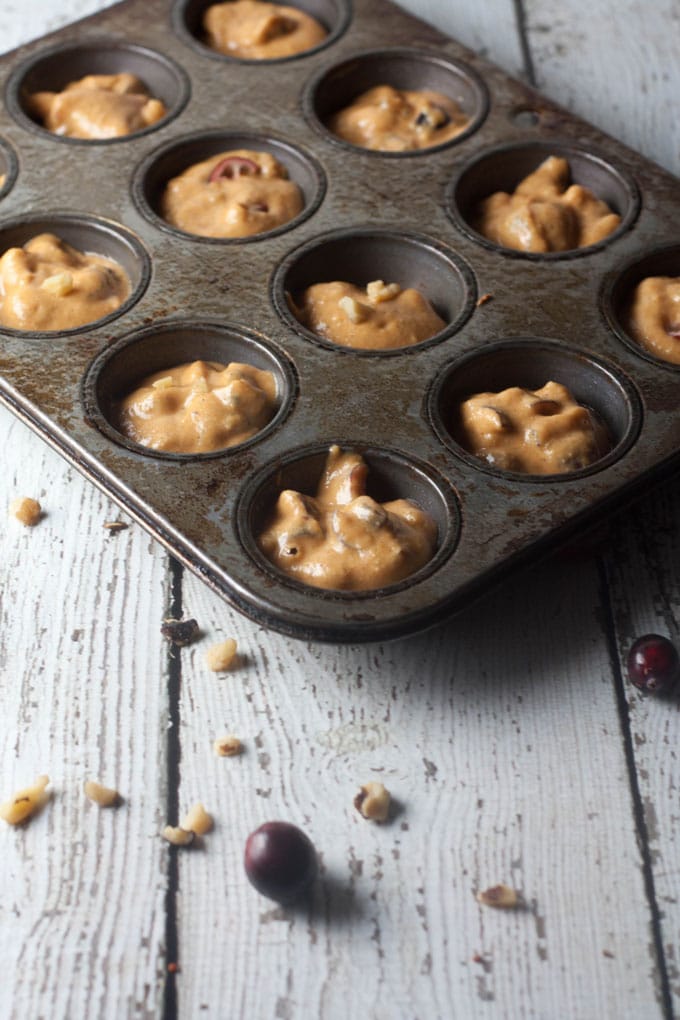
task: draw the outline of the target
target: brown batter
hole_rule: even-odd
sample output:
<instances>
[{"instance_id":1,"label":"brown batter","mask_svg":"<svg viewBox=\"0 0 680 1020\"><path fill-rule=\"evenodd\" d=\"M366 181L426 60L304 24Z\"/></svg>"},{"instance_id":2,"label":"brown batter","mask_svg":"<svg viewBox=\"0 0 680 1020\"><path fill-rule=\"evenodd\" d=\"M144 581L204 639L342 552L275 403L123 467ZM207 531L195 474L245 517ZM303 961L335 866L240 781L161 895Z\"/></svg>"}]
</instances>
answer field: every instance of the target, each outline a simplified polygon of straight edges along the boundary
<instances>
[{"instance_id":1,"label":"brown batter","mask_svg":"<svg viewBox=\"0 0 680 1020\"><path fill-rule=\"evenodd\" d=\"M244 59L265 60L291 56L308 50L318 45L326 38L327 32L318 21L297 8L255 0L230 0L207 7L203 20L203 26L207 36L207 44L213 49L224 54Z\"/></svg>"},{"instance_id":2,"label":"brown batter","mask_svg":"<svg viewBox=\"0 0 680 1020\"><path fill-rule=\"evenodd\" d=\"M118 405L115 424L125 436L150 449L179 453L202 453L216 451L243 443L265 427L275 414L277 387L273 373L235 362L228 365L198 360L149 375Z\"/></svg>"},{"instance_id":3,"label":"brown batter","mask_svg":"<svg viewBox=\"0 0 680 1020\"><path fill-rule=\"evenodd\" d=\"M50 131L60 136L99 140L120 137L145 129L163 118L167 112L162 100L150 97L145 85L133 74L121 73L113 75L90 75L70 83L60 92L39 92L29 95L26 100L28 111Z\"/></svg>"},{"instance_id":4,"label":"brown batter","mask_svg":"<svg viewBox=\"0 0 680 1020\"><path fill-rule=\"evenodd\" d=\"M9 248L0 259L0 323L4 326L22 330L51 331L68 330L97 320L118 309L130 294L130 282L122 268L112 260L96 254L84 254L54 235L47 233L32 238L22 247Z\"/></svg>"},{"instance_id":5,"label":"brown batter","mask_svg":"<svg viewBox=\"0 0 680 1020\"><path fill-rule=\"evenodd\" d=\"M168 182L161 200L161 214L167 222L187 232L201 236L224 238L250 236L271 230L293 219L303 210L303 196L298 186L289 180L286 168L269 153L246 150L235 150L218 154L192 166Z\"/></svg>"},{"instance_id":6,"label":"brown batter","mask_svg":"<svg viewBox=\"0 0 680 1020\"><path fill-rule=\"evenodd\" d=\"M487 392L474 395L462 403L456 437L466 450L498 469L538 475L564 473L587 467L605 455L612 447L605 429L591 411L577 403L567 388L555 382L550 382L534 392L514 386L498 393Z\"/></svg>"},{"instance_id":7,"label":"brown batter","mask_svg":"<svg viewBox=\"0 0 680 1020\"><path fill-rule=\"evenodd\" d=\"M454 138L468 126L469 120L454 100L438 92L426 90L419 91L399 90L387 85L378 85L359 95L350 106L333 115L327 124L333 133L354 145L377 151L410 151L433 147Z\"/></svg>"},{"instance_id":8,"label":"brown batter","mask_svg":"<svg viewBox=\"0 0 680 1020\"><path fill-rule=\"evenodd\" d=\"M366 494L367 467L359 453L341 451L335 444L330 450L315 497L307 496L291 490L281 491L272 519L258 539L259 546L268 559L284 572L302 582L319 588L361 591L375 589L399 582L424 566L435 553L438 527L433 519L409 500L399 499L381 505Z\"/></svg>"},{"instance_id":9,"label":"brown batter","mask_svg":"<svg viewBox=\"0 0 680 1020\"><path fill-rule=\"evenodd\" d=\"M643 347L657 357L674 364L680 364L680 278L664 277L650 277L641 281L635 289L627 317L627 328L632 337Z\"/></svg>"},{"instance_id":10,"label":"brown batter","mask_svg":"<svg viewBox=\"0 0 680 1020\"><path fill-rule=\"evenodd\" d=\"M502 246L522 251L542 253L567 251L595 244L612 233L620 225L620 217L588 189L578 184L569 184L570 174L568 162L565 158L550 156L536 170L521 181L514 193L496 192L481 202L472 225L482 235Z\"/></svg>"},{"instance_id":11,"label":"brown batter","mask_svg":"<svg viewBox=\"0 0 680 1020\"><path fill-rule=\"evenodd\" d=\"M388 284L376 279L363 289L350 283L337 281L312 285L303 292L298 304L289 298L291 309L300 322L314 333L339 345L361 349L393 349L420 343L442 330L446 324L434 310L427 299L418 291L411 288L403 290L397 283Z\"/></svg>"}]
</instances>

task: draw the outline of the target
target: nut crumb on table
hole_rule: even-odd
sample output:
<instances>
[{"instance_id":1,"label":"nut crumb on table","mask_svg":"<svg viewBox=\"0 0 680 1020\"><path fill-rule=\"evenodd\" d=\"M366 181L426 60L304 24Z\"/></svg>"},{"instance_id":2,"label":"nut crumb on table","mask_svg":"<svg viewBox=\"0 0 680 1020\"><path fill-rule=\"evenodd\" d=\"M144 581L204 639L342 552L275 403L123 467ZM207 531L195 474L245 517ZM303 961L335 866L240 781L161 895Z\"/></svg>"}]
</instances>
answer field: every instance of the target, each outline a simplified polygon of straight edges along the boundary
<instances>
[{"instance_id":1,"label":"nut crumb on table","mask_svg":"<svg viewBox=\"0 0 680 1020\"><path fill-rule=\"evenodd\" d=\"M175 645L180 647L184 647L196 640L200 632L198 624L195 619L179 620L172 618L165 619L161 626L161 634Z\"/></svg>"},{"instance_id":2,"label":"nut crumb on table","mask_svg":"<svg viewBox=\"0 0 680 1020\"><path fill-rule=\"evenodd\" d=\"M191 844L195 837L194 831L190 831L178 826L171 826L169 825L164 827L161 834L164 839L175 846L186 846Z\"/></svg>"},{"instance_id":3,"label":"nut crumb on table","mask_svg":"<svg viewBox=\"0 0 680 1020\"><path fill-rule=\"evenodd\" d=\"M192 806L183 819L181 823L181 828L186 831L190 832L197 836L202 836L209 832L213 827L213 818L205 809L202 803L198 802Z\"/></svg>"},{"instance_id":4,"label":"nut crumb on table","mask_svg":"<svg viewBox=\"0 0 680 1020\"><path fill-rule=\"evenodd\" d=\"M520 898L518 892L513 888L501 883L481 891L477 892L477 899L481 904L497 908L510 909L514 908L520 905Z\"/></svg>"},{"instance_id":5,"label":"nut crumb on table","mask_svg":"<svg viewBox=\"0 0 680 1020\"><path fill-rule=\"evenodd\" d=\"M230 734L215 740L213 745L215 753L221 757L228 757L240 755L242 753L243 747L241 740L234 735Z\"/></svg>"},{"instance_id":6,"label":"nut crumb on table","mask_svg":"<svg viewBox=\"0 0 680 1020\"><path fill-rule=\"evenodd\" d=\"M363 785L354 800L354 805L364 818L378 822L385 822L389 815L391 796L389 792L383 784L378 782L370 782Z\"/></svg>"},{"instance_id":7,"label":"nut crumb on table","mask_svg":"<svg viewBox=\"0 0 680 1020\"><path fill-rule=\"evenodd\" d=\"M20 790L9 800L0 804L0 818L11 825L17 826L28 820L43 806L48 798L46 790L49 783L49 776L43 775L37 778L33 785Z\"/></svg>"},{"instance_id":8,"label":"nut crumb on table","mask_svg":"<svg viewBox=\"0 0 680 1020\"><path fill-rule=\"evenodd\" d=\"M10 513L25 526L33 527L40 521L42 514L41 504L36 500L30 497L20 497L10 502Z\"/></svg>"},{"instance_id":9,"label":"nut crumb on table","mask_svg":"<svg viewBox=\"0 0 680 1020\"><path fill-rule=\"evenodd\" d=\"M85 781L84 787L84 791L87 798L101 807L110 807L118 805L121 801L121 797L117 790L105 786L93 780Z\"/></svg>"},{"instance_id":10,"label":"nut crumb on table","mask_svg":"<svg viewBox=\"0 0 680 1020\"><path fill-rule=\"evenodd\" d=\"M228 670L235 664L237 649L237 641L233 638L229 638L222 642L212 645L208 650L206 654L206 663L209 669L215 672L220 672Z\"/></svg>"}]
</instances>

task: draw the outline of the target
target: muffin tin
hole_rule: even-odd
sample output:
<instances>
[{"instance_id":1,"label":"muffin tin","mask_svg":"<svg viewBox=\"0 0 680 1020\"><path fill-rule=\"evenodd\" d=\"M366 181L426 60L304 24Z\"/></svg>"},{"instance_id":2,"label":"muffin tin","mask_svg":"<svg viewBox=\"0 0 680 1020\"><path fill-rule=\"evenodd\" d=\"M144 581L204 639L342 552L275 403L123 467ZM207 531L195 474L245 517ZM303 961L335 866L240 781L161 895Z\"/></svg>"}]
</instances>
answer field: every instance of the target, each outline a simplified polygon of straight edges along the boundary
<instances>
[{"instance_id":1,"label":"muffin tin","mask_svg":"<svg viewBox=\"0 0 680 1020\"><path fill-rule=\"evenodd\" d=\"M676 464L680 429L680 370L640 350L626 335L624 311L631 287L651 267L679 267L676 225L680 208L677 180L385 0L299 0L330 32L325 44L297 57L265 62L235 60L207 50L198 32L205 0L130 0L0 58L5 100L0 115L0 244L3 249L50 229L82 248L118 258L132 278L132 297L115 315L64 334L0 330L0 399L237 608L264 625L299 638L337 642L383 640L416 632L448 617L521 562L535 557ZM279 574L260 554L255 538L278 491L286 486L313 493L330 444L360 450L369 465L369 492L377 498L412 497L438 521L439 542L433 561L409 580L377 592L349 593L308 588ZM245 444L219 453L194 456L148 452L120 435L113 424L113 402L145 375L197 358L246 361L275 372L279 405L271 425ZM454 406L470 392L513 385L540 387L554 377L603 418L614 442L610 454L584 471L540 478L500 472L465 453L453 438ZM166 177L209 154L238 147L262 148L280 159L303 190L304 209L294 222L248 239L215 241L173 229L158 216L158 197ZM501 187L507 191L549 154L568 156L575 180L590 186L623 216L617 233L592 248L546 256L520 254L491 244L469 225L476 200ZM441 332L419 346L382 353L339 348L313 335L292 317L286 297L311 283L340 278L362 285L377 277L421 289L447 324ZM376 153L356 148L328 134L323 122L355 94L382 82L405 88L433 88L456 97L471 118L470 128L449 143L416 153ZM163 121L127 138L93 143L54 137L25 112L26 89L58 87L84 73L137 72L164 100L169 111Z\"/></svg>"}]
</instances>

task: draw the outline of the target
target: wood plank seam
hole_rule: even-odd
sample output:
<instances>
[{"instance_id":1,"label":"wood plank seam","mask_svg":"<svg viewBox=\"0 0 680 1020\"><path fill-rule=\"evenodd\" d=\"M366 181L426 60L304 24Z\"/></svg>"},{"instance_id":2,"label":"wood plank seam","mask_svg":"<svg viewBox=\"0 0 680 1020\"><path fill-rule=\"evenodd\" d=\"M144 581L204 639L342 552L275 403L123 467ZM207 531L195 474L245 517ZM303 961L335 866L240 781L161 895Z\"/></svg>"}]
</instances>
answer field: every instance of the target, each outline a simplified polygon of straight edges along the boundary
<instances>
[{"instance_id":1,"label":"wood plank seam","mask_svg":"<svg viewBox=\"0 0 680 1020\"><path fill-rule=\"evenodd\" d=\"M536 87L537 81L534 65L533 57L527 27L527 19L523 0L513 0L520 48L524 65L524 74L528 82L531 86Z\"/></svg>"},{"instance_id":2,"label":"wood plank seam","mask_svg":"<svg viewBox=\"0 0 680 1020\"><path fill-rule=\"evenodd\" d=\"M181 650L170 642L168 653L168 709L167 752L167 798L166 813L167 823L174 826L179 823L179 801L181 750L180 723L180 707L182 676ZM179 936L177 920L177 900L179 889L179 876L178 847L168 846L169 859L168 878L165 901L165 948L166 952L163 994L163 1020L175 1020L177 1013L177 993L176 968L170 969L170 964L177 964L179 945ZM182 588L184 568L174 557L169 556L170 590L169 618L182 620L183 612Z\"/></svg>"}]
</instances>

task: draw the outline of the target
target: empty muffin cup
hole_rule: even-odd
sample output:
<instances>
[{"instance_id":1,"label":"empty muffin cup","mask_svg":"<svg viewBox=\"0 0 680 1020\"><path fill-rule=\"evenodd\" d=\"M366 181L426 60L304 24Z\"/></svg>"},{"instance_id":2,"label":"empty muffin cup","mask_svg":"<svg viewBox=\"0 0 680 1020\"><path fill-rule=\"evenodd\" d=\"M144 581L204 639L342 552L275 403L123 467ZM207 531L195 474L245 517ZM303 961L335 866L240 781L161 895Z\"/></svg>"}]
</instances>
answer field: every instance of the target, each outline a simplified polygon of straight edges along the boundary
<instances>
[{"instance_id":1,"label":"empty muffin cup","mask_svg":"<svg viewBox=\"0 0 680 1020\"><path fill-rule=\"evenodd\" d=\"M203 21L206 10L213 4L221 0L179 0L173 9L172 17L175 30L180 37L194 49L198 49L203 55L225 61L237 61L250 64L271 64L283 61L300 59L325 47L332 43L345 31L350 20L350 8L348 0L290 0L286 4L273 0L278 6L292 7L315 19L327 33L321 42L292 55L261 59L251 59L233 56L219 51L209 45Z\"/></svg>"},{"instance_id":2,"label":"empty muffin cup","mask_svg":"<svg viewBox=\"0 0 680 1020\"><path fill-rule=\"evenodd\" d=\"M599 154L566 143L530 141L507 144L479 153L457 173L447 188L445 201L447 214L465 234L486 247L508 256L539 260L550 260L579 257L598 250L614 241L630 228L638 214L640 202L638 189L634 181L624 169L614 166ZM480 232L477 220L481 202L500 193L511 194L526 177L536 171L550 156L567 160L571 183L586 188L620 218L617 227L596 242L560 250L532 251L497 243Z\"/></svg>"},{"instance_id":3,"label":"empty muffin cup","mask_svg":"<svg viewBox=\"0 0 680 1020\"><path fill-rule=\"evenodd\" d=\"M617 369L588 352L565 346L553 340L536 337L515 337L500 341L451 363L440 372L428 395L428 412L431 425L442 442L470 465L481 470L515 478L552 481L585 476L604 469L622 457L635 441L641 425L642 415L640 399L631 381ZM555 472L534 473L504 470L466 448L461 426L461 406L474 395L490 393L496 395L516 386L535 393L549 382L557 383L566 388L578 404L590 411L597 427L604 430L606 441L600 455L592 463L577 469L564 468ZM536 409L537 414L548 416L555 412L544 399ZM490 405L486 409L502 419L503 412Z\"/></svg>"},{"instance_id":4,"label":"empty muffin cup","mask_svg":"<svg viewBox=\"0 0 680 1020\"><path fill-rule=\"evenodd\" d=\"M131 451L174 461L202 459L220 456L258 441L278 427L289 411L296 397L297 387L296 373L287 356L259 334L242 326L215 319L179 319L165 321L130 333L96 357L85 374L82 389L82 399L86 416L107 438ZM179 366L201 361L228 365L234 363L272 374L275 387L275 397L270 419L259 431L244 442L200 453L181 453L150 448L132 439L121 430L120 415L121 402L134 391L150 376L161 376L160 393L166 381L162 376Z\"/></svg>"},{"instance_id":5,"label":"empty muffin cup","mask_svg":"<svg viewBox=\"0 0 680 1020\"><path fill-rule=\"evenodd\" d=\"M195 133L176 139L147 156L135 172L132 189L134 199L142 214L156 226L179 236L212 244L247 243L274 236L293 228L310 216L322 201L326 185L324 174L315 158L299 147L281 139L255 133L212 131ZM301 199L301 208L292 218L272 228L242 236L212 236L190 232L168 222L163 216L163 203L168 183L192 167L220 154L239 150L267 154L285 169L288 181L297 186Z\"/></svg>"},{"instance_id":6,"label":"empty muffin cup","mask_svg":"<svg viewBox=\"0 0 680 1020\"><path fill-rule=\"evenodd\" d=\"M332 350L364 354L393 355L419 349L448 337L462 326L473 310L476 298L476 288L473 274L465 262L451 249L432 238L380 228L352 227L322 235L289 253L276 269L272 279L272 298L277 311L286 324L307 338ZM316 284L345 282L364 290L377 282L403 290L418 291L443 323L432 335L413 345L383 349L343 346L310 329L297 317L306 291ZM352 316L353 305L341 305L343 315Z\"/></svg>"},{"instance_id":7,"label":"empty muffin cup","mask_svg":"<svg viewBox=\"0 0 680 1020\"><path fill-rule=\"evenodd\" d=\"M392 48L362 52L318 73L306 87L303 98L303 109L308 120L322 134L337 144L374 155L392 157L414 156L459 143L477 130L487 114L489 101L486 87L480 77L468 66L436 53L405 48ZM438 93L457 105L467 123L457 128L455 136L440 142L436 141L436 130L432 135L432 142L421 147L392 151L388 148L369 148L346 141L328 128L329 121L369 90L384 85L400 91Z\"/></svg>"},{"instance_id":8,"label":"empty muffin cup","mask_svg":"<svg viewBox=\"0 0 680 1020\"><path fill-rule=\"evenodd\" d=\"M119 224L95 216L60 213L26 214L17 219L0 222L0 257L11 248L20 248L32 239L44 234L53 235L81 253L103 257L117 264L123 271L128 281L127 295L115 309L106 314L74 327L53 329L17 328L7 325L0 326L0 331L21 337L63 337L79 334L105 325L127 312L142 296L150 279L150 259L139 238L131 231ZM58 286L61 281L55 278L53 282ZM68 301L68 292L61 299Z\"/></svg>"},{"instance_id":9,"label":"empty muffin cup","mask_svg":"<svg viewBox=\"0 0 680 1020\"><path fill-rule=\"evenodd\" d=\"M680 371L680 246L675 245L651 251L641 258L637 258L606 278L602 287L601 306L610 326L621 341L636 354L669 370Z\"/></svg>"},{"instance_id":10,"label":"empty muffin cup","mask_svg":"<svg viewBox=\"0 0 680 1020\"><path fill-rule=\"evenodd\" d=\"M430 576L452 553L458 540L460 529L460 517L454 493L449 486L430 466L407 457L398 451L341 441L329 442L325 446L315 445L298 449L268 465L246 482L237 506L236 519L239 538L249 555L265 573L301 592L312 593L315 598L371 599L410 587ZM367 468L366 495L380 505L396 500L409 500L435 524L435 534L431 555L419 569L396 583L359 590L319 587L304 583L270 562L260 547L259 540L268 525L282 491L289 490L306 498L315 496L331 450L334 446L344 453L358 454ZM361 543L355 531L352 538ZM334 519L334 526L340 527Z\"/></svg>"},{"instance_id":11,"label":"empty muffin cup","mask_svg":"<svg viewBox=\"0 0 680 1020\"><path fill-rule=\"evenodd\" d=\"M11 113L22 126L48 133L54 139L67 144L103 145L118 143L144 135L167 123L184 108L190 93L189 79L185 71L167 56L143 46L109 39L94 39L86 43L79 41L63 43L33 56L18 67L9 78L7 89L7 104ZM31 108L29 97L36 93L59 92L71 83L90 75L116 75L125 73L135 75L147 90L150 98L161 101L165 109L164 115L148 126L117 137L101 138L85 138L73 137L48 131Z\"/></svg>"}]
</instances>

